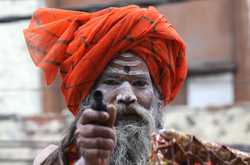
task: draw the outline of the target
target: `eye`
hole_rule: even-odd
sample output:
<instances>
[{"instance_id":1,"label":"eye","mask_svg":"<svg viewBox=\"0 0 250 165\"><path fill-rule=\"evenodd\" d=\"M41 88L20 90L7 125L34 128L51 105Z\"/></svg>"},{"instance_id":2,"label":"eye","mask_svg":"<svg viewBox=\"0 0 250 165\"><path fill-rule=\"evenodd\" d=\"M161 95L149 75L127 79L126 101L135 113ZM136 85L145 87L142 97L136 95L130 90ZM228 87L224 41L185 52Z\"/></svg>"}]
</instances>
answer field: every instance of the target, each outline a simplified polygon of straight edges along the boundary
<instances>
[{"instance_id":1,"label":"eye","mask_svg":"<svg viewBox=\"0 0 250 165\"><path fill-rule=\"evenodd\" d=\"M138 80L133 82L133 86L140 87L146 87L148 84L148 82L143 80Z\"/></svg>"},{"instance_id":2,"label":"eye","mask_svg":"<svg viewBox=\"0 0 250 165\"><path fill-rule=\"evenodd\" d=\"M118 85L121 83L119 81L112 79L107 79L103 81L104 84L109 85Z\"/></svg>"}]
</instances>

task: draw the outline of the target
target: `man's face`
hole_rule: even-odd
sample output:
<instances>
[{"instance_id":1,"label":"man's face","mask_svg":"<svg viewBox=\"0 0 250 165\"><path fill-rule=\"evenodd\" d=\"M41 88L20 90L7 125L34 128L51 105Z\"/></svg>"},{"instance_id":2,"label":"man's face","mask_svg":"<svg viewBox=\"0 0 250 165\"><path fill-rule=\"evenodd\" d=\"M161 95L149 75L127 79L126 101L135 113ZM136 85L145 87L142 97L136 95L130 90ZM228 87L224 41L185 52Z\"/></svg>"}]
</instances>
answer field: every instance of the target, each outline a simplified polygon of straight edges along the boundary
<instances>
[{"instance_id":1,"label":"man's face","mask_svg":"<svg viewBox=\"0 0 250 165\"><path fill-rule=\"evenodd\" d=\"M154 90L153 85L147 66L143 60L136 56L130 53L126 53L119 56L112 61L106 69L103 74L96 87L96 88L104 92L104 99L106 103L112 103L116 104L119 103L123 104L127 106L133 103L137 103L147 109L154 109L157 103L158 97L157 92Z\"/></svg>"},{"instance_id":2,"label":"man's face","mask_svg":"<svg viewBox=\"0 0 250 165\"><path fill-rule=\"evenodd\" d=\"M160 124L159 102L160 102L157 91L154 88L147 66L143 60L130 53L125 53L114 59L109 65L96 85L96 89L101 90L104 95L104 101L109 104L111 103L117 106L117 118L115 126L116 127L117 145L114 152L111 157L110 164L121 165L125 164L129 165L136 164L147 164L147 159L150 152L150 135Z\"/></svg>"}]
</instances>

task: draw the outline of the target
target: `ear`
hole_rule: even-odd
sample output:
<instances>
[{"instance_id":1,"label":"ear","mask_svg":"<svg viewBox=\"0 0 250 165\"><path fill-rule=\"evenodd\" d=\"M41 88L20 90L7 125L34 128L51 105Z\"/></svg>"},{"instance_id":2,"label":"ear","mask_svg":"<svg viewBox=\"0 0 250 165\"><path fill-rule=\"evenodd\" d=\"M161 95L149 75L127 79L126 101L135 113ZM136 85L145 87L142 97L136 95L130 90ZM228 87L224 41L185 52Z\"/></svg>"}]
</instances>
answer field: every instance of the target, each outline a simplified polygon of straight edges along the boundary
<instances>
[{"instance_id":1,"label":"ear","mask_svg":"<svg viewBox=\"0 0 250 165\"><path fill-rule=\"evenodd\" d=\"M159 106L159 111L161 111L161 112L165 109L166 105L164 105L164 101L160 99L159 100L158 104Z\"/></svg>"},{"instance_id":2,"label":"ear","mask_svg":"<svg viewBox=\"0 0 250 165\"><path fill-rule=\"evenodd\" d=\"M165 107L163 99L164 98L161 93L156 87L157 86L153 86L154 97L156 102L157 102L157 109L158 111L162 111L164 108Z\"/></svg>"},{"instance_id":3,"label":"ear","mask_svg":"<svg viewBox=\"0 0 250 165\"><path fill-rule=\"evenodd\" d=\"M163 122L162 124L163 117L162 119L163 115L163 112L165 111L163 111L165 107L164 104L163 100L162 100L158 98L156 101L157 101L157 109L154 111L156 119L155 122L157 130L158 129L162 129L163 127Z\"/></svg>"}]
</instances>

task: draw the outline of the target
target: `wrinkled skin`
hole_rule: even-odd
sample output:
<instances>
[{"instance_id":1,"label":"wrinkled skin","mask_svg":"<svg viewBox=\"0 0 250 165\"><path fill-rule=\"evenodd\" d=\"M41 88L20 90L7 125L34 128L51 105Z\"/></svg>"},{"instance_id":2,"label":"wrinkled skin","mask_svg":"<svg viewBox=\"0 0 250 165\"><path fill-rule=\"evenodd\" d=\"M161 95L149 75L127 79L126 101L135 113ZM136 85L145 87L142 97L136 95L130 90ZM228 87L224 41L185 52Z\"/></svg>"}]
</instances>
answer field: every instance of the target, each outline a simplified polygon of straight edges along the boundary
<instances>
[{"instance_id":1,"label":"wrinkled skin","mask_svg":"<svg viewBox=\"0 0 250 165\"><path fill-rule=\"evenodd\" d=\"M114 59L106 69L95 87L95 89L101 90L104 95L104 100L107 104L122 105L126 107L130 106L132 104L138 104L147 110L152 112L153 116L157 116L159 109L160 102L158 92L154 88L148 69L144 61L130 53L126 53ZM80 154L85 158L85 164L97 164L105 162L108 163L111 155L115 149L117 142L117 138L115 126L111 127L106 126L110 116L107 112L100 112L89 108L84 110L83 114L77 124L77 128L75 133L76 141ZM136 119L134 113L123 113L122 120L132 120ZM118 115L117 121L120 120ZM112 108L109 105L108 108Z\"/></svg>"}]
</instances>

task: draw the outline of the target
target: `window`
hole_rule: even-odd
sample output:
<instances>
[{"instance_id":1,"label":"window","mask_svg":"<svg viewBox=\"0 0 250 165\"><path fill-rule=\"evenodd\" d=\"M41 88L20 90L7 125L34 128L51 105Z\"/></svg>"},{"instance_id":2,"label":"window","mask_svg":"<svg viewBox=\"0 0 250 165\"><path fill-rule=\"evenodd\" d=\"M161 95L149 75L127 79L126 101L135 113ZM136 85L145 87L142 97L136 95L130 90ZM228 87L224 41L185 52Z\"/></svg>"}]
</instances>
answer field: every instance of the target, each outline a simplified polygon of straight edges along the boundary
<instances>
[{"instance_id":1,"label":"window","mask_svg":"<svg viewBox=\"0 0 250 165\"><path fill-rule=\"evenodd\" d=\"M220 106L233 104L234 100L234 89L233 74L229 73L224 73L226 74L222 74L207 76L202 76L192 77L188 79L187 92L188 92L187 97L188 95L187 101L189 106L199 107L214 106Z\"/></svg>"}]
</instances>

